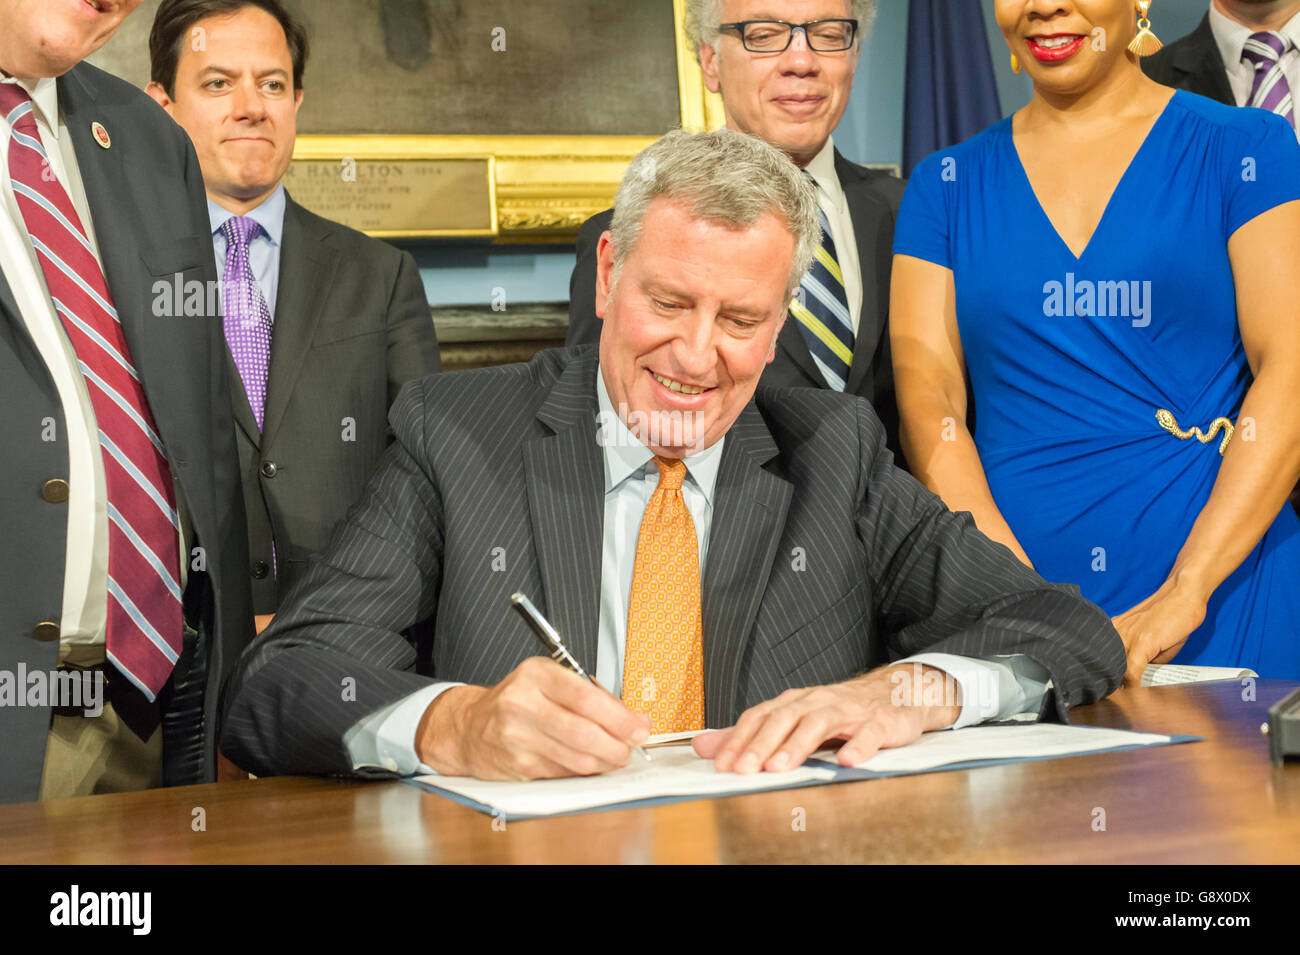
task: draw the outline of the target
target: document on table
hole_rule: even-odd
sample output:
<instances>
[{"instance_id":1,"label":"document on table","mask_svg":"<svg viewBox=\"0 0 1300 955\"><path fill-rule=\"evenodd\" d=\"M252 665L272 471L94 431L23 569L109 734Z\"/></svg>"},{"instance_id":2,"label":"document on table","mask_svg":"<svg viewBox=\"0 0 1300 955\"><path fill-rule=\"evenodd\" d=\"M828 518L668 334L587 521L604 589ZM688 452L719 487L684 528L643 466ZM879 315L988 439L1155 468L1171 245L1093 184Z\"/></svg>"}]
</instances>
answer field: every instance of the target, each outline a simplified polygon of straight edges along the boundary
<instances>
[{"instance_id":1,"label":"document on table","mask_svg":"<svg viewBox=\"0 0 1300 955\"><path fill-rule=\"evenodd\" d=\"M485 781L472 778L429 775L407 779L410 783L454 799L483 812L519 819L658 801L702 798L942 770L957 766L1055 758L1097 752L1190 741L1195 737L1179 737L1091 727L1041 723L1026 725L979 726L929 733L906 747L883 750L857 767L839 767L833 751L821 751L802 766L783 773L734 774L716 772L712 761L698 757L687 740L671 746L667 737L650 737L652 761L635 760L626 767L600 775L519 782Z\"/></svg>"},{"instance_id":2,"label":"document on table","mask_svg":"<svg viewBox=\"0 0 1300 955\"><path fill-rule=\"evenodd\" d=\"M1174 664L1149 664L1144 668L1140 681L1143 687L1217 681L1259 677L1256 672L1247 668L1180 665Z\"/></svg>"},{"instance_id":3,"label":"document on table","mask_svg":"<svg viewBox=\"0 0 1300 955\"><path fill-rule=\"evenodd\" d=\"M1015 761L1062 757L1106 750L1165 744L1183 739L1163 735L1085 726L1047 723L1024 725L974 726L955 730L926 733L918 740L904 747L882 750L866 761L851 768L873 774L889 775L932 771L952 764L991 761ZM817 761L837 763L835 752L821 751L812 758Z\"/></svg>"},{"instance_id":4,"label":"document on table","mask_svg":"<svg viewBox=\"0 0 1300 955\"><path fill-rule=\"evenodd\" d=\"M664 797L695 797L788 788L813 782L833 781L837 772L827 767L802 766L783 773L759 773L747 775L716 772L713 761L697 757L688 739L675 745L659 745L668 741L652 736L647 745L653 758L649 762L636 758L626 767L596 776L514 782L433 775L415 777L415 782L429 788L455 793L491 811L511 816L552 815Z\"/></svg>"}]
</instances>

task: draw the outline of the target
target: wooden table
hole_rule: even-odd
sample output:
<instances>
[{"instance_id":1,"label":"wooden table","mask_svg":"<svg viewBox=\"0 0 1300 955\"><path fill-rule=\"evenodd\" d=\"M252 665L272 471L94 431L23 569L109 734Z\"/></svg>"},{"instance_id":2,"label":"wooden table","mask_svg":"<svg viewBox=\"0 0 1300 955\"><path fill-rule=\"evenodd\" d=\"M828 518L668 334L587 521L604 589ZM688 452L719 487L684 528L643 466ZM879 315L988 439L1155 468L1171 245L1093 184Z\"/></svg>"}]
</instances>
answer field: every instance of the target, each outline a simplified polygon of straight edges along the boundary
<instances>
[{"instance_id":1,"label":"wooden table","mask_svg":"<svg viewBox=\"0 0 1300 955\"><path fill-rule=\"evenodd\" d=\"M1296 687L1293 682L1257 680L1252 693L1239 682L1120 691L1106 701L1073 712L1074 723L1206 737L1206 741L1147 749L602 812L506 824L404 783L277 778L0 806L0 863L772 863L776 862L891 863L1300 863L1300 765L1272 766L1260 728L1269 706ZM207 829L194 831L200 809Z\"/></svg>"}]
</instances>

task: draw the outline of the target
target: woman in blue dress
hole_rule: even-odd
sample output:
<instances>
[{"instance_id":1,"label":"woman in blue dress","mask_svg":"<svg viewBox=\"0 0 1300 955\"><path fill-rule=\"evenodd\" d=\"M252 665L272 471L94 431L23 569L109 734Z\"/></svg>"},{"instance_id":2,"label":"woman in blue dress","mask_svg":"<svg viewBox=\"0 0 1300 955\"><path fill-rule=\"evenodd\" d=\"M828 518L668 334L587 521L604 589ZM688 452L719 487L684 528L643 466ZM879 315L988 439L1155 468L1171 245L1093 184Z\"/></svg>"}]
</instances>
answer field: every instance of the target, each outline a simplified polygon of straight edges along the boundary
<instances>
[{"instance_id":1,"label":"woman in blue dress","mask_svg":"<svg viewBox=\"0 0 1300 955\"><path fill-rule=\"evenodd\" d=\"M917 477L1051 581L1071 582L1111 615L1128 653L1127 683L1136 682L1148 662L1251 667L1263 676L1300 678L1300 519L1285 502L1300 473L1300 148L1288 118L1262 109L1230 107L1147 80L1126 43L1140 31L1133 0L1079 0L1057 3L996 0L996 16L1012 52L1034 80L1034 100L1015 115L919 164L909 183L896 229L891 318L893 355L907 460ZM974 433L966 428L968 386L974 402Z\"/></svg>"}]
</instances>

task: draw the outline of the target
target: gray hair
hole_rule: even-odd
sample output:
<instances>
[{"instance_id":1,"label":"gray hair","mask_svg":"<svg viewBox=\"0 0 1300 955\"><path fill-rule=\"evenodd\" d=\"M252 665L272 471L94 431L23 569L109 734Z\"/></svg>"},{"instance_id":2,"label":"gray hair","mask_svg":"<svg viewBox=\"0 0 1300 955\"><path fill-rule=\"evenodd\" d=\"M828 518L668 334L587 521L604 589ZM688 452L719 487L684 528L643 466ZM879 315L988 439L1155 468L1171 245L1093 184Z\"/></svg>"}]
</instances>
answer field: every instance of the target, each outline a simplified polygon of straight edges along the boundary
<instances>
[{"instance_id":1,"label":"gray hair","mask_svg":"<svg viewBox=\"0 0 1300 955\"><path fill-rule=\"evenodd\" d=\"M707 43L717 52L720 34L718 28L721 22L721 0L687 0L684 29L692 52L698 60L700 43ZM851 18L856 19L859 24L856 43L860 46L862 39L869 31L877 12L876 0L849 0Z\"/></svg>"},{"instance_id":2,"label":"gray hair","mask_svg":"<svg viewBox=\"0 0 1300 955\"><path fill-rule=\"evenodd\" d=\"M784 218L796 242L788 289L792 294L809 268L822 240L815 187L783 152L755 137L725 128L711 132L690 133L674 129L641 152L633 160L623 178L616 197L611 227L614 259L612 285L640 235L643 219L652 201L658 197L686 201L694 216L748 228L770 211Z\"/></svg>"}]
</instances>

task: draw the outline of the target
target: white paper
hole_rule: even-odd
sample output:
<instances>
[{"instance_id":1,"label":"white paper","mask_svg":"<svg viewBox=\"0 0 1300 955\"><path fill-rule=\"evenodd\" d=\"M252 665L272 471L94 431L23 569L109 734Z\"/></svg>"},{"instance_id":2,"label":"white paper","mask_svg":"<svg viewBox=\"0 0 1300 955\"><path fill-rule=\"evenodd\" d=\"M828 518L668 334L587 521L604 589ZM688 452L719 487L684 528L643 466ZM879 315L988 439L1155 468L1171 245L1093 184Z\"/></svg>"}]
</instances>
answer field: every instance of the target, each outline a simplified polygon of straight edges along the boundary
<instances>
[{"instance_id":1,"label":"white paper","mask_svg":"<svg viewBox=\"0 0 1300 955\"><path fill-rule=\"evenodd\" d=\"M1245 668L1177 665L1173 664L1148 664L1144 669L1140 682L1142 686L1158 686L1258 677L1255 671Z\"/></svg>"},{"instance_id":2,"label":"white paper","mask_svg":"<svg viewBox=\"0 0 1300 955\"><path fill-rule=\"evenodd\" d=\"M701 795L782 788L803 782L832 779L834 770L802 767L783 773L758 773L746 775L716 772L713 761L697 757L690 744L653 749L649 763L636 757L627 767L596 776L514 782L484 781L472 778L433 775L417 777L418 781L465 796L509 815L546 815L580 810L662 796Z\"/></svg>"},{"instance_id":3,"label":"white paper","mask_svg":"<svg viewBox=\"0 0 1300 955\"><path fill-rule=\"evenodd\" d=\"M1145 745L1168 742L1168 736L1102 728L1048 723L1036 723L1023 726L973 726L955 730L926 733L918 740L904 747L883 750L855 768L881 772L923 771L959 762L994 759L1018 759L1048 756L1067 756L1122 746ZM821 751L812 758L838 765L836 753Z\"/></svg>"}]
</instances>

